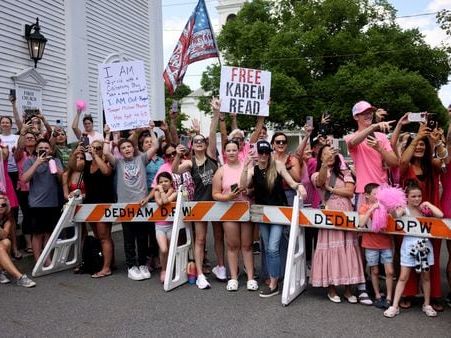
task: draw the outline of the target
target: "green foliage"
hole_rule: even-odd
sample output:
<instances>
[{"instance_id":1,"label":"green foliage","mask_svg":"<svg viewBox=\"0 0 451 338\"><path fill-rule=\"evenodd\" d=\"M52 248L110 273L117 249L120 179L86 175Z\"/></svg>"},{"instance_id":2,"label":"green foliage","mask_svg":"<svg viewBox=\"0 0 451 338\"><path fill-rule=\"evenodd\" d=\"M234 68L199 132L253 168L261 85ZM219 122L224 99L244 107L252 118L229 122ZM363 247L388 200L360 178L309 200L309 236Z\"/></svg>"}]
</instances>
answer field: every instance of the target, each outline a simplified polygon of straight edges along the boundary
<instances>
[{"instance_id":1,"label":"green foliage","mask_svg":"<svg viewBox=\"0 0 451 338\"><path fill-rule=\"evenodd\" d=\"M218 44L226 60L226 64L272 71L271 106L269 119L278 128L303 125L307 115L313 115L317 121L325 110L332 114L334 125L333 131L338 134L355 126L350 111L355 102L364 99L379 107L385 108L389 113L389 119L398 119L405 111L428 111L438 114L439 120L445 121L446 111L437 96L438 89L447 82L450 68L445 48L433 48L426 44L422 35L417 29L403 30L395 23L396 10L386 1L360 0L287 0L273 1L255 0L245 4L235 19L228 22L218 36ZM203 74L202 87L210 93L217 93L219 86L220 67L212 66ZM198 106L205 111L210 111L206 99ZM247 118L239 116L240 126L244 128L241 121ZM253 118L247 125L256 125Z\"/></svg>"}]
</instances>

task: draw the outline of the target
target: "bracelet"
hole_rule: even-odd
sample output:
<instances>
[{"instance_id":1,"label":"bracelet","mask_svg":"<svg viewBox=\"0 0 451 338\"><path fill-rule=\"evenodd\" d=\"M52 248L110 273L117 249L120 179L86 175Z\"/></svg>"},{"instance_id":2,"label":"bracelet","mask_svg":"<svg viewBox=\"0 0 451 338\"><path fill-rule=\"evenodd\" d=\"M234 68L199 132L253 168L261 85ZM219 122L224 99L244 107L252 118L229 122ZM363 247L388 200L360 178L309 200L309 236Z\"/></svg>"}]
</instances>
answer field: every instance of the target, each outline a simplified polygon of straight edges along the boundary
<instances>
[{"instance_id":1,"label":"bracelet","mask_svg":"<svg viewBox=\"0 0 451 338\"><path fill-rule=\"evenodd\" d=\"M109 144L110 144L110 141L104 141L104 143Z\"/></svg>"}]
</instances>

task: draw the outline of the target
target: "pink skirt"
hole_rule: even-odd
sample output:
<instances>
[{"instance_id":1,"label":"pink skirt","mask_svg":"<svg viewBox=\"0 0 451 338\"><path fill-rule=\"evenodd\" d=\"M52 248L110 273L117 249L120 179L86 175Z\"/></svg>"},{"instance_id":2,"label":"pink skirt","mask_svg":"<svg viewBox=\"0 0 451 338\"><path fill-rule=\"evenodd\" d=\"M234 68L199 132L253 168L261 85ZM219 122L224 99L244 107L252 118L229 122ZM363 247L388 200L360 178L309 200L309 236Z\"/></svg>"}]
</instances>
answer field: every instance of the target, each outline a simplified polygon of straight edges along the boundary
<instances>
[{"instance_id":1,"label":"pink skirt","mask_svg":"<svg viewBox=\"0 0 451 338\"><path fill-rule=\"evenodd\" d=\"M346 231L320 229L318 233L318 240L312 264L311 284L315 287L327 287L331 285L351 285L365 282L364 272L361 252L359 247L357 234Z\"/></svg>"}]
</instances>

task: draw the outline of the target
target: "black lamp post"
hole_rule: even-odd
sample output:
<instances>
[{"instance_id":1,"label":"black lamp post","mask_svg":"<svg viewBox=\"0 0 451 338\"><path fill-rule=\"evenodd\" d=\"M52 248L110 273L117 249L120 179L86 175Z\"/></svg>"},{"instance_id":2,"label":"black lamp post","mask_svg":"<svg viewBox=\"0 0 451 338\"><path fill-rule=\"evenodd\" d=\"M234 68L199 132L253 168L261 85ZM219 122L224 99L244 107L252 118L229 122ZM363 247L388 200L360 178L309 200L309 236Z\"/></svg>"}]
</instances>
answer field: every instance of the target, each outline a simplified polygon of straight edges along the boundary
<instances>
[{"instance_id":1,"label":"black lamp post","mask_svg":"<svg viewBox=\"0 0 451 338\"><path fill-rule=\"evenodd\" d=\"M30 58L34 60L35 68L37 67L37 61L42 59L42 58L47 40L40 32L39 21L36 17L36 23L31 25L25 24L25 37L27 41L29 50ZM31 31L33 28L35 32L31 33Z\"/></svg>"}]
</instances>

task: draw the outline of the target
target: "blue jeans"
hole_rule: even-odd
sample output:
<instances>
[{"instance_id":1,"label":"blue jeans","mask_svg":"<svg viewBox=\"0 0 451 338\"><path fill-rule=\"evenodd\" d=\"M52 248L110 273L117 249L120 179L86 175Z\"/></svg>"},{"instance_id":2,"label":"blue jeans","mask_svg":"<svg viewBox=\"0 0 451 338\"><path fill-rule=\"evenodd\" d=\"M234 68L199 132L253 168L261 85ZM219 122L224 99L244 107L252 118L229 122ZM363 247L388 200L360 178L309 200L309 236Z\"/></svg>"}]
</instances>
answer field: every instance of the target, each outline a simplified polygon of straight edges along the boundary
<instances>
[{"instance_id":1,"label":"blue jeans","mask_svg":"<svg viewBox=\"0 0 451 338\"><path fill-rule=\"evenodd\" d=\"M264 249L263 253L264 253L266 259L267 269L270 277L275 278L280 278L280 270L281 264L280 251L279 253L281 239L284 226L275 224L259 224L260 230L260 234Z\"/></svg>"}]
</instances>

